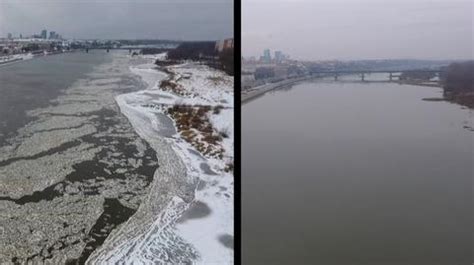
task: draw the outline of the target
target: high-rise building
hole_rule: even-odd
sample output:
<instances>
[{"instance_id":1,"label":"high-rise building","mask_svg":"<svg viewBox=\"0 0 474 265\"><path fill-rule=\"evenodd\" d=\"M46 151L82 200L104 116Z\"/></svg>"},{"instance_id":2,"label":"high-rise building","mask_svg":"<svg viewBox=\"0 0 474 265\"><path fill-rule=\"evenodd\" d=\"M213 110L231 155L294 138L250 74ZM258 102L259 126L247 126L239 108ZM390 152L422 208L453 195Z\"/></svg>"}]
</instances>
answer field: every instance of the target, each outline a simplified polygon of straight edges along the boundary
<instances>
[{"instance_id":1,"label":"high-rise building","mask_svg":"<svg viewBox=\"0 0 474 265\"><path fill-rule=\"evenodd\" d=\"M264 63L271 63L271 56L270 49L266 49L265 48L264 53L262 58Z\"/></svg>"},{"instance_id":2,"label":"high-rise building","mask_svg":"<svg viewBox=\"0 0 474 265\"><path fill-rule=\"evenodd\" d=\"M50 31L49 38L50 39L56 39L57 37L56 33L54 32L56 31Z\"/></svg>"},{"instance_id":3,"label":"high-rise building","mask_svg":"<svg viewBox=\"0 0 474 265\"><path fill-rule=\"evenodd\" d=\"M280 51L275 51L275 62L277 63L281 63L283 61L284 57L283 53Z\"/></svg>"},{"instance_id":4,"label":"high-rise building","mask_svg":"<svg viewBox=\"0 0 474 265\"><path fill-rule=\"evenodd\" d=\"M41 34L41 38L43 39L47 39L47 30L45 29L46 30L42 30Z\"/></svg>"},{"instance_id":5,"label":"high-rise building","mask_svg":"<svg viewBox=\"0 0 474 265\"><path fill-rule=\"evenodd\" d=\"M12 39L13 37L12 33L8 33L7 36L8 39Z\"/></svg>"}]
</instances>

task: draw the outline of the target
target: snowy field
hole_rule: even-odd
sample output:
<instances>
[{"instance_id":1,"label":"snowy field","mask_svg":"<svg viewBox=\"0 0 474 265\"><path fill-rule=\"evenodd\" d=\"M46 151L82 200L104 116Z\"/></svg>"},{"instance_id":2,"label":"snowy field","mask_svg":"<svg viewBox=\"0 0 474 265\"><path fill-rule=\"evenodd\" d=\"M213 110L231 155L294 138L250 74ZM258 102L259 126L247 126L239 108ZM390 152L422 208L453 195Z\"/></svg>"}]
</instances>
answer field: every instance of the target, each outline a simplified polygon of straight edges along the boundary
<instances>
[{"instance_id":1,"label":"snowy field","mask_svg":"<svg viewBox=\"0 0 474 265\"><path fill-rule=\"evenodd\" d=\"M158 191L151 189L151 193L163 193L164 186L170 185L179 190L191 187L191 191L183 191L186 196L181 196L173 189L166 190L166 196L150 195L150 199L141 206L143 216L148 216L144 209L155 214L146 221L131 218L125 227L113 234L103 248L90 260L94 263L108 262L131 263L154 263L233 264L233 219L234 181L232 171L225 170L229 165L233 165L234 154L233 101L233 78L220 71L192 62L168 67L168 71L172 73L173 81L186 92L182 94L165 91L160 88L160 82L171 76L157 69L153 62L162 56L144 56L140 58L148 63L131 66L130 70L135 74L140 76L147 85L147 89L118 96L116 100L122 111L128 118L139 135L146 140L157 152L160 166L155 175L154 186ZM219 143L224 151L221 157L207 156L201 153L180 135L175 122L165 110L177 104L182 105L218 106L222 108L219 112L209 112L207 117L216 132L223 132L226 136ZM168 170L168 165L179 163ZM135 217L141 215L140 210Z\"/></svg>"}]
</instances>

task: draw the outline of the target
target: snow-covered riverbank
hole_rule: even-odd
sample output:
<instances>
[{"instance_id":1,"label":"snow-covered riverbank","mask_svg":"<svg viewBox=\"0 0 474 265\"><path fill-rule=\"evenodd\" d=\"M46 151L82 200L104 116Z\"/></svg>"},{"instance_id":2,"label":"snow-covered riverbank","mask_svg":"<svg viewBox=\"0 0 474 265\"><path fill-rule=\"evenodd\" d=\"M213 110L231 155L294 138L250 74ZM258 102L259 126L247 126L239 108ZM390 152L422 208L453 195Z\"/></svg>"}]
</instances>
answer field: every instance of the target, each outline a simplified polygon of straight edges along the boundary
<instances>
[{"instance_id":1,"label":"snow-covered riverbank","mask_svg":"<svg viewBox=\"0 0 474 265\"><path fill-rule=\"evenodd\" d=\"M147 63L134 66L129 70L141 77L147 85L147 89L118 96L116 101L139 135L146 140L156 150L160 167L155 174L150 193L137 212L124 226L116 231L107 239L102 248L91 256L90 263L111 262L121 262L130 263L134 261L143 263L160 262L164 263L233 264L233 209L234 189L233 174L229 167L233 162L233 79L222 72L191 62L166 68L169 75L157 69L153 62L158 57L146 56ZM175 105L184 106L205 106L219 111L210 111L205 114L214 131L224 136L211 146L204 146L208 151L210 147L218 149L220 155L202 152L202 148L196 148L196 143L204 144L198 131L194 132L196 142L189 141L179 129L179 125L167 111ZM171 77L182 93L160 89L160 82Z\"/></svg>"},{"instance_id":2,"label":"snow-covered riverbank","mask_svg":"<svg viewBox=\"0 0 474 265\"><path fill-rule=\"evenodd\" d=\"M0 65L8 64L20 61L27 60L34 58L34 55L30 53L26 54L21 54L5 56L0 56Z\"/></svg>"}]
</instances>

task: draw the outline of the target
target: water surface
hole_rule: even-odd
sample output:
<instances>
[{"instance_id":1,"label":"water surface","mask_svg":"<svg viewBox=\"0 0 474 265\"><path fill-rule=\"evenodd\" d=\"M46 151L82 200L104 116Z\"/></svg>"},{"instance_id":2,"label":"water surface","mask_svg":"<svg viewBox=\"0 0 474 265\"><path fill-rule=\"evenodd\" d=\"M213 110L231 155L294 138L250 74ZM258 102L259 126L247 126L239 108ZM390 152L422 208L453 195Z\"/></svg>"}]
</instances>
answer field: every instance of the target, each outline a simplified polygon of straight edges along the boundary
<instances>
[{"instance_id":1,"label":"water surface","mask_svg":"<svg viewBox=\"0 0 474 265\"><path fill-rule=\"evenodd\" d=\"M444 265L471 264L473 154L474 133L465 128L473 124L473 113L456 105L444 102L428 102L421 99L441 96L441 90L437 88L384 83L312 82L268 94L243 106L242 112L242 247L244 264L357 264Z\"/></svg>"},{"instance_id":2,"label":"water surface","mask_svg":"<svg viewBox=\"0 0 474 265\"><path fill-rule=\"evenodd\" d=\"M147 194L157 166L156 153L149 144L138 136L126 117L121 112L115 100L116 96L141 89L144 85L140 78L129 71L129 66L135 62L124 51L92 51L88 53L80 52L44 57L0 67L0 179L0 263L37 264L84 264L99 249L113 231L133 215Z\"/></svg>"},{"instance_id":3,"label":"water surface","mask_svg":"<svg viewBox=\"0 0 474 265\"><path fill-rule=\"evenodd\" d=\"M4 142L6 138L13 136L15 131L29 121L26 115L26 111L46 106L50 104L50 100L56 98L61 92L87 73L91 72L94 66L111 60L110 56L100 51L88 53L79 52L41 57L16 63L0 66L0 145Z\"/></svg>"}]
</instances>

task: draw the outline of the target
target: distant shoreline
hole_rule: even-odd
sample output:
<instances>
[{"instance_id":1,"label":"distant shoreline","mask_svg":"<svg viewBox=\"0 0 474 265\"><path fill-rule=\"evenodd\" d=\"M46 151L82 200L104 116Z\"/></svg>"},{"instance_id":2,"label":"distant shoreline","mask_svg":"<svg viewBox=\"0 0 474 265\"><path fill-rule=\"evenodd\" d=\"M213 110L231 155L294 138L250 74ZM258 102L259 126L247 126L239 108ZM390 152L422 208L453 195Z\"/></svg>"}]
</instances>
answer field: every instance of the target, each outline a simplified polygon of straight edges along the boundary
<instances>
[{"instance_id":1,"label":"distant shoreline","mask_svg":"<svg viewBox=\"0 0 474 265\"><path fill-rule=\"evenodd\" d=\"M306 77L302 77L293 79L287 79L279 82L262 85L254 88L249 91L245 92L241 92L241 103L242 105L247 103L263 95L272 90L286 86L293 85L299 82L305 81L316 77L310 76L304 76Z\"/></svg>"},{"instance_id":2,"label":"distant shoreline","mask_svg":"<svg viewBox=\"0 0 474 265\"><path fill-rule=\"evenodd\" d=\"M50 56L54 55L70 53L78 51L76 50L69 50L71 51L59 52L52 52L45 54L44 53L38 54L19 54L24 56L26 57L16 58L11 60L0 62L0 67L10 65L16 63L27 61L40 57Z\"/></svg>"},{"instance_id":3,"label":"distant shoreline","mask_svg":"<svg viewBox=\"0 0 474 265\"><path fill-rule=\"evenodd\" d=\"M8 60L7 60L0 62L0 65L7 64L15 62L25 60L22 58L14 58L16 59Z\"/></svg>"}]
</instances>

